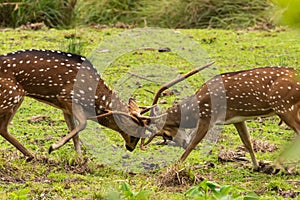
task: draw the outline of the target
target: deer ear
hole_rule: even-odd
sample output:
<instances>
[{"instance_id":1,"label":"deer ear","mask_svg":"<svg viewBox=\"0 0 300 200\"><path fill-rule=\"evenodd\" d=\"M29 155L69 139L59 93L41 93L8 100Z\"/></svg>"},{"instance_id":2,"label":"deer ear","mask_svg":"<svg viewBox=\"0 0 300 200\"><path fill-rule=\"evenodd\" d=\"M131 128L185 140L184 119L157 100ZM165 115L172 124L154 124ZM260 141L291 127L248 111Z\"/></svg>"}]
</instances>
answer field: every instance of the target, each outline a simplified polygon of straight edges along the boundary
<instances>
[{"instance_id":1,"label":"deer ear","mask_svg":"<svg viewBox=\"0 0 300 200\"><path fill-rule=\"evenodd\" d=\"M139 114L140 110L139 107L133 98L130 98L129 101L128 105L129 111L130 113L134 112L138 112Z\"/></svg>"},{"instance_id":2,"label":"deer ear","mask_svg":"<svg viewBox=\"0 0 300 200\"><path fill-rule=\"evenodd\" d=\"M144 122L143 122L141 118L140 120L139 114L141 111L139 107L133 98L130 98L128 103L128 107L130 115L133 121L135 121L138 125L143 126L144 126Z\"/></svg>"}]
</instances>

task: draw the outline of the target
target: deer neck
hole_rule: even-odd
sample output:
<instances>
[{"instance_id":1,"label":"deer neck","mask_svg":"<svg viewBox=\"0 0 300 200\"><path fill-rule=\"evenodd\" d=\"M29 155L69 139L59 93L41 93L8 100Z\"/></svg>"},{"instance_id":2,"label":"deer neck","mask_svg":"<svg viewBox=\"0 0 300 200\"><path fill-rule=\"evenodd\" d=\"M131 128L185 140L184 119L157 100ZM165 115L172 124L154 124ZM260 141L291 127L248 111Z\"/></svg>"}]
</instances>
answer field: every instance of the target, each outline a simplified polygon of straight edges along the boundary
<instances>
[{"instance_id":1,"label":"deer neck","mask_svg":"<svg viewBox=\"0 0 300 200\"><path fill-rule=\"evenodd\" d=\"M102 79L100 79L98 83L97 88L95 94L95 109L96 115L100 115L105 113L109 111L118 111L128 113L128 105L121 99L117 96L116 92L115 92L108 87ZM109 128L119 132L123 132L118 125L115 115L111 115L102 118L97 120L97 122Z\"/></svg>"},{"instance_id":2,"label":"deer neck","mask_svg":"<svg viewBox=\"0 0 300 200\"><path fill-rule=\"evenodd\" d=\"M100 79L95 93L95 99L96 113L97 115L105 113L107 111L119 111L128 113L128 107L126 103L121 99L117 96L116 92L110 89L105 83L102 79Z\"/></svg>"}]
</instances>

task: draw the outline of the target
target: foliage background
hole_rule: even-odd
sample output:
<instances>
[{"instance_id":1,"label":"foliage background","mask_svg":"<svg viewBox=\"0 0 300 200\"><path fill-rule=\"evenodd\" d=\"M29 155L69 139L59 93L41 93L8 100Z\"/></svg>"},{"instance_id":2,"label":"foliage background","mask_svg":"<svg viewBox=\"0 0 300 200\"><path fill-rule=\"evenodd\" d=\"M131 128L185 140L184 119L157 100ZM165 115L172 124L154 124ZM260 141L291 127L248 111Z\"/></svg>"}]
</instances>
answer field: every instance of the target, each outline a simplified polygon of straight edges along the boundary
<instances>
[{"instance_id":1,"label":"foliage background","mask_svg":"<svg viewBox=\"0 0 300 200\"><path fill-rule=\"evenodd\" d=\"M101 24L102 25L117 25L124 24L132 26L156 26L170 28L205 28L209 27L214 28L243 28L260 24L270 25L269 15L273 5L267 0L166 0L155 0L151 1L147 0L90 0L86 1L82 0L3 0L0 4L0 26L11 27L18 27L27 23L35 23L42 22L49 27L57 27L64 28L79 25Z\"/></svg>"}]
</instances>

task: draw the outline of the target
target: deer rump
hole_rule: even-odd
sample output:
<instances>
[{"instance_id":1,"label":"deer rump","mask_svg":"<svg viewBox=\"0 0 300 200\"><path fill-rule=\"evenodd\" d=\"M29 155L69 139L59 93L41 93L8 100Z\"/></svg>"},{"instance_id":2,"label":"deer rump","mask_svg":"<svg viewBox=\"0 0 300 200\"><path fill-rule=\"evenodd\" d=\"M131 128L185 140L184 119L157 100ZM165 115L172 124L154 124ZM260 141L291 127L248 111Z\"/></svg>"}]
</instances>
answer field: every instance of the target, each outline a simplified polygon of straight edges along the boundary
<instances>
[{"instance_id":1,"label":"deer rump","mask_svg":"<svg viewBox=\"0 0 300 200\"><path fill-rule=\"evenodd\" d=\"M280 116L285 113L290 112L295 109L294 105L298 103L300 99L300 93L298 92L300 87L299 77L297 73L294 69L285 67L266 67L222 74L207 82L196 94L200 103L199 105L211 105L208 110L200 107L200 115L208 116L211 115L212 119L216 119L214 123L231 124L235 122L243 121L260 116L270 116L276 114ZM217 103L221 99L226 105L222 105L215 103L212 108L211 102L214 98ZM225 115L224 121L218 121L217 115ZM216 82L221 79L221 84ZM221 113L218 111L224 111L227 113Z\"/></svg>"}]
</instances>

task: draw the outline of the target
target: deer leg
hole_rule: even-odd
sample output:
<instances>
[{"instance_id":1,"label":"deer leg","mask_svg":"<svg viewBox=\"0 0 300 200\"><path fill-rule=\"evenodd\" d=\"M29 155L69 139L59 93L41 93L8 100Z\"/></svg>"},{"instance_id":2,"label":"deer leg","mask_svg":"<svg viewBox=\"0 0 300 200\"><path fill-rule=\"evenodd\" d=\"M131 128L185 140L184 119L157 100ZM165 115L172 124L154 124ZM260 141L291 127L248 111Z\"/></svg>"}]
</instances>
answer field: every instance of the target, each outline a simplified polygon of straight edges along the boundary
<instances>
[{"instance_id":1,"label":"deer leg","mask_svg":"<svg viewBox=\"0 0 300 200\"><path fill-rule=\"evenodd\" d=\"M0 131L0 135L3 137L20 151L27 157L27 161L29 161L33 159L34 157L26 148L26 147L21 144L18 140L9 133L7 129L8 129L8 125L10 121L9 118L15 113L10 113L5 115L0 118L1 120Z\"/></svg>"},{"instance_id":2,"label":"deer leg","mask_svg":"<svg viewBox=\"0 0 300 200\"><path fill-rule=\"evenodd\" d=\"M187 147L183 155L181 156L180 161L181 162L185 161L185 160L191 152L201 141L207 133L209 128L209 123L200 121L198 124L197 130Z\"/></svg>"},{"instance_id":3,"label":"deer leg","mask_svg":"<svg viewBox=\"0 0 300 200\"><path fill-rule=\"evenodd\" d=\"M70 131L71 131L76 128L76 123L73 116L69 114L65 113L64 112L64 117L69 130ZM72 138L74 145L75 149L79 156L83 155L82 154L81 150L81 146L79 136L78 134L76 135Z\"/></svg>"},{"instance_id":4,"label":"deer leg","mask_svg":"<svg viewBox=\"0 0 300 200\"><path fill-rule=\"evenodd\" d=\"M140 149L144 151L146 150L145 143L145 138L141 138Z\"/></svg>"},{"instance_id":5,"label":"deer leg","mask_svg":"<svg viewBox=\"0 0 300 200\"><path fill-rule=\"evenodd\" d=\"M247 129L246 123L243 121L244 122L235 123L234 125L236 128L242 141L246 148L249 152L252 160L254 170L258 170L259 168L258 162L257 162L254 151L252 145L251 141L250 140L250 136Z\"/></svg>"},{"instance_id":6,"label":"deer leg","mask_svg":"<svg viewBox=\"0 0 300 200\"><path fill-rule=\"evenodd\" d=\"M86 127L87 122L87 118L82 107L79 105L75 104L75 106L73 103L73 107L71 104L72 110L73 108L72 112L74 117L78 122L78 123L72 131L59 141L54 144L53 143L49 149L49 154L53 151L59 148L69 141L69 140L75 136L82 130Z\"/></svg>"},{"instance_id":7,"label":"deer leg","mask_svg":"<svg viewBox=\"0 0 300 200\"><path fill-rule=\"evenodd\" d=\"M18 103L19 104L15 104L14 107L4 113L0 119L0 135L2 136L9 142L25 155L27 157L27 161L29 161L33 159L34 157L26 148L26 147L22 145L19 141L8 132L8 126L10 122L13 118L17 110L20 106L23 101L23 98L21 98Z\"/></svg>"},{"instance_id":8,"label":"deer leg","mask_svg":"<svg viewBox=\"0 0 300 200\"><path fill-rule=\"evenodd\" d=\"M288 126L294 130L297 134L296 140L292 142L292 143L288 148L287 150L286 150L282 153L280 155L277 159L276 161L276 165L279 167L282 167L286 156L287 156L286 153L288 153L294 149L300 144L300 124L299 107L300 107L299 104L297 105L295 105L295 109L293 111L286 113L282 114L278 114L278 115L282 121L284 121Z\"/></svg>"}]
</instances>

